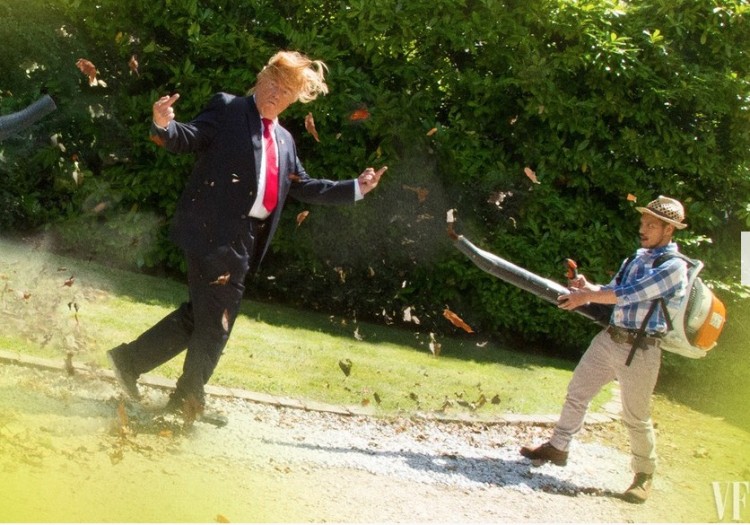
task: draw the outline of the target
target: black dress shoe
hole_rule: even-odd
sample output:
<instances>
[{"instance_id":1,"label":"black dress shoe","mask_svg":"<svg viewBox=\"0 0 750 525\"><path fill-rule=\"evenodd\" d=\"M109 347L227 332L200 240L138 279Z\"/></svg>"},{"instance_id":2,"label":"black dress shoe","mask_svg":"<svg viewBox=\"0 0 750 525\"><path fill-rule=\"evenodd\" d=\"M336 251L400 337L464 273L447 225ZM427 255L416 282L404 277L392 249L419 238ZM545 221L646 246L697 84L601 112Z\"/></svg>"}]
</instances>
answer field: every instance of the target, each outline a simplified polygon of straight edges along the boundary
<instances>
[{"instance_id":1,"label":"black dress shoe","mask_svg":"<svg viewBox=\"0 0 750 525\"><path fill-rule=\"evenodd\" d=\"M224 414L220 412L206 408L205 402L196 402L194 396L183 397L175 392L172 392L164 410L171 413L180 414L186 421L190 420L191 422L195 420L213 425L217 427L225 427L228 423L228 417Z\"/></svg>"},{"instance_id":2,"label":"black dress shoe","mask_svg":"<svg viewBox=\"0 0 750 525\"><path fill-rule=\"evenodd\" d=\"M121 345L108 351L107 356L117 381L127 396L136 401L140 399L140 393L137 384L137 375L133 373L129 370L120 354L124 349L126 345Z\"/></svg>"}]
</instances>

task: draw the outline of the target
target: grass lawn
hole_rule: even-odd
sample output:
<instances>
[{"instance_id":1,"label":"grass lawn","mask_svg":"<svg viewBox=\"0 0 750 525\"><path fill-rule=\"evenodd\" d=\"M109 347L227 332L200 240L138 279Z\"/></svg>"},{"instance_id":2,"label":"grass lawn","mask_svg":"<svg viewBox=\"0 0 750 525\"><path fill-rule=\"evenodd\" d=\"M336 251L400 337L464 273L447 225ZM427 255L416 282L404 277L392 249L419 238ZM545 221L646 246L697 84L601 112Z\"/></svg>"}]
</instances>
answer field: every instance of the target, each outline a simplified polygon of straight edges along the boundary
<instances>
[{"instance_id":1,"label":"grass lawn","mask_svg":"<svg viewBox=\"0 0 750 525\"><path fill-rule=\"evenodd\" d=\"M444 411L448 414L474 412L483 418L507 413L554 414L559 411L574 362L505 349L480 333L441 341L440 355L436 358L430 350L431 335L247 300L210 384L245 388L254 391L345 405L366 404L381 414L421 411ZM77 361L106 367L105 350L133 339L179 305L187 295L185 283L123 271L93 262L68 258L48 253L41 244L0 241L0 320L4 327L0 336L0 348L28 355L63 359L71 351ZM181 356L152 372L176 379L183 365ZM610 390L606 388L594 402L595 409L610 398ZM349 360L352 369L347 377L339 363Z\"/></svg>"}]
</instances>

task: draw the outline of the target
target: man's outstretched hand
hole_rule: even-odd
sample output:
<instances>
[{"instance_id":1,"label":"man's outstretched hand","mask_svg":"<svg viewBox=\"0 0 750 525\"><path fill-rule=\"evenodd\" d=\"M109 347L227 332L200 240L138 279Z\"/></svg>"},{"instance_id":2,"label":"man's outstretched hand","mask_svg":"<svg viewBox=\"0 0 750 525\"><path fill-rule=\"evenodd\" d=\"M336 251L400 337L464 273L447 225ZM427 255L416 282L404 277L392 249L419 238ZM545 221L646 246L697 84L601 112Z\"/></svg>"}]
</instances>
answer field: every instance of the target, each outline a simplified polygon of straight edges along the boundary
<instances>
[{"instance_id":1,"label":"man's outstretched hand","mask_svg":"<svg viewBox=\"0 0 750 525\"><path fill-rule=\"evenodd\" d=\"M359 175L358 180L361 192L363 196L373 189L377 186L382 175L388 168L384 166L376 171L371 167L369 167Z\"/></svg>"},{"instance_id":2,"label":"man's outstretched hand","mask_svg":"<svg viewBox=\"0 0 750 525\"><path fill-rule=\"evenodd\" d=\"M153 108L153 121L158 127L167 128L170 122L176 117L172 106L179 98L180 94L176 93L170 96L163 96L154 103Z\"/></svg>"}]
</instances>

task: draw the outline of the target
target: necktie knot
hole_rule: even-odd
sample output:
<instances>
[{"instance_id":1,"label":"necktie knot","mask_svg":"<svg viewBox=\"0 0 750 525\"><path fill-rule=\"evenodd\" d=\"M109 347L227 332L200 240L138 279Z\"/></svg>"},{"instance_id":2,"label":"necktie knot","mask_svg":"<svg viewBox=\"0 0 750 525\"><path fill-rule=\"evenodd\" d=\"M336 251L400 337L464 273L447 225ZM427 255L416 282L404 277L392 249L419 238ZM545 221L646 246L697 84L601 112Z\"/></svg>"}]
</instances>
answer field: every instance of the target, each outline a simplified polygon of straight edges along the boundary
<instances>
[{"instance_id":1,"label":"necktie knot","mask_svg":"<svg viewBox=\"0 0 750 525\"><path fill-rule=\"evenodd\" d=\"M267 135L271 133L273 126L273 121L269 119L263 118L262 117L263 128L263 132Z\"/></svg>"}]
</instances>

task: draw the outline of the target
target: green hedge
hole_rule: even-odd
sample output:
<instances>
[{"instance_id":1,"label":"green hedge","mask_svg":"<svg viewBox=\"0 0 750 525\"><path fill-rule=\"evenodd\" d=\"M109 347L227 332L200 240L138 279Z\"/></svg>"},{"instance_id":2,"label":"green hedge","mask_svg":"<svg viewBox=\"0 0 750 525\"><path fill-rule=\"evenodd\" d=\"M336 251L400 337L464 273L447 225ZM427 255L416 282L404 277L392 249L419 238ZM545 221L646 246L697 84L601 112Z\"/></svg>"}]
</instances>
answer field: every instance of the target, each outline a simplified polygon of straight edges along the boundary
<instances>
[{"instance_id":1,"label":"green hedge","mask_svg":"<svg viewBox=\"0 0 750 525\"><path fill-rule=\"evenodd\" d=\"M562 259L572 256L590 278L604 282L637 244L637 217L630 193L642 204L662 193L674 196L686 203L690 230L679 237L688 253L708 261L707 273L728 301L739 289L739 231L748 227L750 128L748 117L748 7L744 1L671 0L634 2L586 1L499 2L470 0L283 1L113 0L65 2L65 38L52 29L47 2L32 1L23 21L47 26L38 44L60 46L46 56L47 86L55 89L60 109L43 129L60 133L68 145L65 155L47 145L43 158L14 159L31 145L23 139L4 142L2 169L16 181L30 171L44 172L57 183L28 186L16 194L41 206L43 214L26 204L3 216L0 225L13 229L49 221L65 244L95 255L128 241L127 263L179 271L182 260L163 233L192 162L189 157L168 155L147 140L151 104L160 95L179 90L178 119L190 119L215 91L245 92L268 57L279 48L297 49L328 63L331 93L310 104L293 106L281 119L296 137L301 157L311 175L338 179L351 178L369 165L390 167L380 187L354 208L313 208L302 226L294 222L303 205L290 203L278 238L252 290L258 296L388 322L400 322L407 307L420 319L420 328L443 334L456 331L441 315L446 305L483 334L521 338L528 344L580 352L594 327L483 273L452 248L444 230L446 210L457 209L457 230L484 248L544 276L563 279ZM79 54L95 63L108 87L90 86L74 65ZM307 111L313 113L322 142L316 143L302 125ZM2 59L21 64L34 49L19 45ZM82 185L71 185L72 152L86 176ZM29 101L3 95L2 112ZM352 121L351 112L367 107L369 119ZM0 9L18 10L17 2L0 0ZM127 65L132 55L140 62L138 76ZM29 79L17 74L10 81L27 87ZM535 171L538 185L524 174L525 167Z\"/></svg>"}]
</instances>

